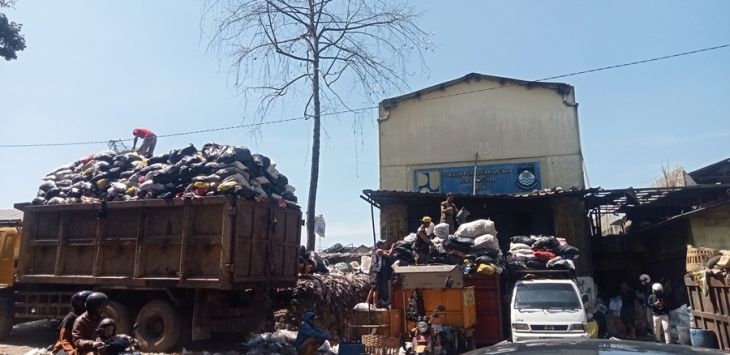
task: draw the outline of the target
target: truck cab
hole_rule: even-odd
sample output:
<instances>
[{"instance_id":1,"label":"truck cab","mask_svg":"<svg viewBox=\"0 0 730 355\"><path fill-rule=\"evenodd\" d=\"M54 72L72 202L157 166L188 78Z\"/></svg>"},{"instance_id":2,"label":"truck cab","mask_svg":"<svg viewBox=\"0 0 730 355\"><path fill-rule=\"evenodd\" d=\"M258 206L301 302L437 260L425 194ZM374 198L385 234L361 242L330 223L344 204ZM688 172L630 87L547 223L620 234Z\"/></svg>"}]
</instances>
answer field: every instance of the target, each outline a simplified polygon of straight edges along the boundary
<instances>
[{"instance_id":1,"label":"truck cab","mask_svg":"<svg viewBox=\"0 0 730 355\"><path fill-rule=\"evenodd\" d=\"M538 278L522 279L515 282L510 307L512 342L519 342L528 340L558 338L588 339L589 335L586 330L587 320L579 290L574 280L570 279Z\"/></svg>"}]
</instances>

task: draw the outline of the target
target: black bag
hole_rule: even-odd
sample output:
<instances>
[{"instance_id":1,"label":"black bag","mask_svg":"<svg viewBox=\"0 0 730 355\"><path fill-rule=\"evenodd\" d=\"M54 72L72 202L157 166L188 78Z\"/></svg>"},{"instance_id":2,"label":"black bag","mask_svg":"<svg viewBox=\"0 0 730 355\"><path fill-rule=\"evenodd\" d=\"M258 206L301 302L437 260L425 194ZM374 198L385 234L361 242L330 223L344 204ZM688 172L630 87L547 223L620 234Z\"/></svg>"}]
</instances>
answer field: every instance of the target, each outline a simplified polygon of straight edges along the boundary
<instances>
[{"instance_id":1,"label":"black bag","mask_svg":"<svg viewBox=\"0 0 730 355\"><path fill-rule=\"evenodd\" d=\"M407 320L414 321L418 321L420 317L425 316L425 308L423 299L419 290L417 288L414 293L409 297L407 304L406 314Z\"/></svg>"},{"instance_id":2,"label":"black bag","mask_svg":"<svg viewBox=\"0 0 730 355\"><path fill-rule=\"evenodd\" d=\"M514 236L510 239L512 243L520 243L525 244L529 246L532 246L535 241L531 238L527 236Z\"/></svg>"},{"instance_id":3,"label":"black bag","mask_svg":"<svg viewBox=\"0 0 730 355\"><path fill-rule=\"evenodd\" d=\"M147 161L147 165L150 166L156 164L165 164L168 162L169 154L164 154L159 156L155 156L151 158Z\"/></svg>"},{"instance_id":4,"label":"black bag","mask_svg":"<svg viewBox=\"0 0 730 355\"><path fill-rule=\"evenodd\" d=\"M477 257L474 261L474 263L479 264L496 264L496 260L493 258L489 256L485 255Z\"/></svg>"}]
</instances>

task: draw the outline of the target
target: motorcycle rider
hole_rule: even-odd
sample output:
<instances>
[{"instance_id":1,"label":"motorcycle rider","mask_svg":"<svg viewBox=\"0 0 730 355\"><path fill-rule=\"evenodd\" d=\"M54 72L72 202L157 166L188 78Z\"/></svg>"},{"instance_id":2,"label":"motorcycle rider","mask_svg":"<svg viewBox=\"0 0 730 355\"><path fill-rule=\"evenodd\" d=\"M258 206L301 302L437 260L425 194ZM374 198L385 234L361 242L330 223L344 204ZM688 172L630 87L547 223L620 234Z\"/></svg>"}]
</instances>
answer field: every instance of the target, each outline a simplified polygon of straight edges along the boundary
<instances>
[{"instance_id":1,"label":"motorcycle rider","mask_svg":"<svg viewBox=\"0 0 730 355\"><path fill-rule=\"evenodd\" d=\"M97 340L104 343L104 347L99 351L98 350L99 355L116 355L124 351L128 348L136 345L136 341L129 336L124 334L118 335L116 333L116 325L114 320L110 318L103 318L99 324L96 330L98 336Z\"/></svg>"},{"instance_id":2,"label":"motorcycle rider","mask_svg":"<svg viewBox=\"0 0 730 355\"><path fill-rule=\"evenodd\" d=\"M59 337L52 350L53 354L62 349L66 354L75 355L76 351L73 344L72 333L73 326L75 321L80 315L86 311L85 303L86 299L93 291L84 290L74 294L71 298L71 310L63 319L59 327Z\"/></svg>"},{"instance_id":3,"label":"motorcycle rider","mask_svg":"<svg viewBox=\"0 0 730 355\"><path fill-rule=\"evenodd\" d=\"M318 348L325 342L329 336L327 332L318 328L315 322L319 319L314 312L305 312L303 316L303 321L299 327L297 337L295 341L295 346L299 355L312 355L316 353Z\"/></svg>"},{"instance_id":4,"label":"motorcycle rider","mask_svg":"<svg viewBox=\"0 0 730 355\"><path fill-rule=\"evenodd\" d=\"M72 336L73 344L79 354L85 354L98 351L104 347L104 343L97 340L97 336L96 331L101 321L109 300L105 294L100 292L94 292L89 294L85 301L86 311L75 320L72 332Z\"/></svg>"}]
</instances>

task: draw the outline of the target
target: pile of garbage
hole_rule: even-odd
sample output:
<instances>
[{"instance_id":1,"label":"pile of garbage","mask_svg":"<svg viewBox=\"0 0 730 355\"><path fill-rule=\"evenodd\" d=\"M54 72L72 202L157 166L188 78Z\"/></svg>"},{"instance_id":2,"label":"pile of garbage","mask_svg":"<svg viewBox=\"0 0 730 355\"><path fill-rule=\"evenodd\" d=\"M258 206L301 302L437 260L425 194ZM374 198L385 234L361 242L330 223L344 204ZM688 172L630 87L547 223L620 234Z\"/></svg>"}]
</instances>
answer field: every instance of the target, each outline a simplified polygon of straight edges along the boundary
<instances>
[{"instance_id":1,"label":"pile of garbage","mask_svg":"<svg viewBox=\"0 0 730 355\"><path fill-rule=\"evenodd\" d=\"M253 200L270 200L281 206L296 205L298 199L294 194L295 189L288 183L288 178L277 170L276 164L264 155L251 153L249 148L208 143L200 151L192 144L165 154L146 159L135 152L119 153L104 151L57 168L50 172L43 180L33 204L37 205L48 204L93 203L104 201L123 201L158 198L175 198L232 194Z\"/></svg>"},{"instance_id":2,"label":"pile of garbage","mask_svg":"<svg viewBox=\"0 0 730 355\"><path fill-rule=\"evenodd\" d=\"M333 341L344 337L345 325L352 317L352 310L354 306L366 298L369 289L368 276L364 274L351 273L349 274L323 274L301 275L295 288L278 289L274 296L275 308L279 310L274 312L275 329L280 330L296 330L301 322L301 318L304 312L311 311L315 312L320 318L320 326L330 334Z\"/></svg>"},{"instance_id":3,"label":"pile of garbage","mask_svg":"<svg viewBox=\"0 0 730 355\"><path fill-rule=\"evenodd\" d=\"M282 330L278 330L272 333L268 332L255 335L242 344L244 354L257 355L277 354L286 355L297 355L297 352L294 345L297 335L297 331Z\"/></svg>"},{"instance_id":4,"label":"pile of garbage","mask_svg":"<svg viewBox=\"0 0 730 355\"><path fill-rule=\"evenodd\" d=\"M579 250L567 244L564 239L551 236L516 236L512 237L509 251L504 258L500 248L495 223L488 219L481 219L461 224L453 235L449 235L449 225L444 223L435 225L432 233L436 236L432 239L434 246L431 250L429 264L463 265L464 274L478 273L485 275L500 274L503 270L546 269L576 269L573 261L579 257ZM413 247L417 237L416 233L412 233L396 243L392 254L396 260L396 266L412 265L415 261Z\"/></svg>"}]
</instances>

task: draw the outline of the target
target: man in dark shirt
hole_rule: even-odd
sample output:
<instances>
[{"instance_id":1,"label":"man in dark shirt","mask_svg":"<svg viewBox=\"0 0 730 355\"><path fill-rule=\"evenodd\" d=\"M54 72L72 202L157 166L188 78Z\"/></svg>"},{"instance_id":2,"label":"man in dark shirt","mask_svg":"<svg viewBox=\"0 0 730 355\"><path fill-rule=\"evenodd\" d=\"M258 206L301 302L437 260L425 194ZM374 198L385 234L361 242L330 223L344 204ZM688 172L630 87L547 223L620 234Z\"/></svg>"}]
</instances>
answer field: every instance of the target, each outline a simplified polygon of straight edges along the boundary
<instances>
[{"instance_id":1,"label":"man in dark shirt","mask_svg":"<svg viewBox=\"0 0 730 355\"><path fill-rule=\"evenodd\" d=\"M449 234L453 234L455 230L455 217L458 209L457 208L453 201L454 197L453 193L449 192L445 201L441 202L440 206L441 212L440 219L440 223L445 223L449 224Z\"/></svg>"},{"instance_id":2,"label":"man in dark shirt","mask_svg":"<svg viewBox=\"0 0 730 355\"><path fill-rule=\"evenodd\" d=\"M622 282L620 286L620 295L622 302L622 306L620 316L623 323L626 328L627 337L631 339L636 339L636 323L635 319L636 311L636 303L638 299L634 290L629 286L627 282Z\"/></svg>"},{"instance_id":3,"label":"man in dark shirt","mask_svg":"<svg viewBox=\"0 0 730 355\"><path fill-rule=\"evenodd\" d=\"M662 284L658 283L652 284L652 293L648 299L648 306L652 311L655 337L657 342L661 342L661 334L663 330L665 341L667 344L671 344L671 338L669 330L669 316L670 306L668 298L664 292Z\"/></svg>"}]
</instances>

